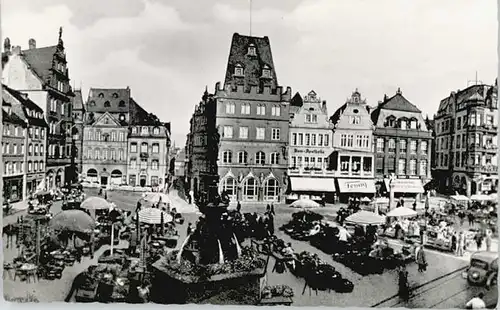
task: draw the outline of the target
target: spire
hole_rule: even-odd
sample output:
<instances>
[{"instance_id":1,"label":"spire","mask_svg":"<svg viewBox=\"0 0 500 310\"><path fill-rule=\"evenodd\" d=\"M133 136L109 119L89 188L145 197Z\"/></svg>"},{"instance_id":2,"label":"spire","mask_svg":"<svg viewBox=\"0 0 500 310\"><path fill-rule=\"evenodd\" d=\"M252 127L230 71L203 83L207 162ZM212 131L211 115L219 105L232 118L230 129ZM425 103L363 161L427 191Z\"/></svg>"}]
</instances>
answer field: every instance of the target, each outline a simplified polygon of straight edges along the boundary
<instances>
[{"instance_id":1,"label":"spire","mask_svg":"<svg viewBox=\"0 0 500 310\"><path fill-rule=\"evenodd\" d=\"M59 32L58 45L63 46L62 36L63 30L62 25L59 29Z\"/></svg>"},{"instance_id":2,"label":"spire","mask_svg":"<svg viewBox=\"0 0 500 310\"><path fill-rule=\"evenodd\" d=\"M5 37L4 44L4 51L6 52L10 52L11 47L10 40L8 37L6 39Z\"/></svg>"}]
</instances>

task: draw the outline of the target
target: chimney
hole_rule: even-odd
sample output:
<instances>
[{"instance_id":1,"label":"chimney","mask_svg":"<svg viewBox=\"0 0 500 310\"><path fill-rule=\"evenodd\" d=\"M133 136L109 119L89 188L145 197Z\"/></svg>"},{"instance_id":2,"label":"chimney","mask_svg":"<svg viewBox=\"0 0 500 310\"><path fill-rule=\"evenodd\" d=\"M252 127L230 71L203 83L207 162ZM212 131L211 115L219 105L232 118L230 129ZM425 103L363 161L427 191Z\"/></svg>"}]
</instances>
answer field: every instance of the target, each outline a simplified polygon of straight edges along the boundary
<instances>
[{"instance_id":1,"label":"chimney","mask_svg":"<svg viewBox=\"0 0 500 310\"><path fill-rule=\"evenodd\" d=\"M29 41L29 47L30 51L32 49L36 49L36 40L32 38L30 38Z\"/></svg>"},{"instance_id":2,"label":"chimney","mask_svg":"<svg viewBox=\"0 0 500 310\"><path fill-rule=\"evenodd\" d=\"M16 46L14 47L13 48L12 53L15 55L20 55L21 53L21 46Z\"/></svg>"},{"instance_id":3,"label":"chimney","mask_svg":"<svg viewBox=\"0 0 500 310\"><path fill-rule=\"evenodd\" d=\"M383 99L384 102L388 100L388 98L387 94L384 94L384 101Z\"/></svg>"},{"instance_id":4,"label":"chimney","mask_svg":"<svg viewBox=\"0 0 500 310\"><path fill-rule=\"evenodd\" d=\"M380 105L384 102L380 100L379 100L378 103L378 105ZM385 98L384 97L384 99L385 99Z\"/></svg>"},{"instance_id":5,"label":"chimney","mask_svg":"<svg viewBox=\"0 0 500 310\"><path fill-rule=\"evenodd\" d=\"M402 93L400 88L398 87L396 94L397 94L401 95Z\"/></svg>"},{"instance_id":6,"label":"chimney","mask_svg":"<svg viewBox=\"0 0 500 310\"><path fill-rule=\"evenodd\" d=\"M5 38L4 43L4 51L6 52L10 52L11 48L10 40L7 36L7 38Z\"/></svg>"}]
</instances>

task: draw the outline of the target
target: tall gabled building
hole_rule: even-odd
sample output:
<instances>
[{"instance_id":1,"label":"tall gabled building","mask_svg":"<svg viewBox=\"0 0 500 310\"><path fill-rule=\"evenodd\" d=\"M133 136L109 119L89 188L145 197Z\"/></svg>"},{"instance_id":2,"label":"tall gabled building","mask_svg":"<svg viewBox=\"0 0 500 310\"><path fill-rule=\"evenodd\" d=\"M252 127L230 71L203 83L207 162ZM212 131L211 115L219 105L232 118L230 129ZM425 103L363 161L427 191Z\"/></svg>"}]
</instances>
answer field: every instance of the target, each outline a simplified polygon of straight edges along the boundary
<instances>
[{"instance_id":1,"label":"tall gabled building","mask_svg":"<svg viewBox=\"0 0 500 310\"><path fill-rule=\"evenodd\" d=\"M375 177L381 191L390 192L391 185L396 196L417 196L425 191L423 187L431 178L431 161L432 131L428 127L420 109L405 98L399 88L395 95L389 98L386 95L370 115L375 126L374 134L375 154ZM397 178L390 183L391 173Z\"/></svg>"},{"instance_id":2,"label":"tall gabled building","mask_svg":"<svg viewBox=\"0 0 500 310\"><path fill-rule=\"evenodd\" d=\"M73 109L72 113L74 125L72 129L74 153L74 164L75 162L77 172L80 174L82 173L83 157L83 146L84 130L84 126L85 108L81 91L80 89L74 91L75 96L72 99L72 105Z\"/></svg>"},{"instance_id":3,"label":"tall gabled building","mask_svg":"<svg viewBox=\"0 0 500 310\"><path fill-rule=\"evenodd\" d=\"M72 99L74 95L71 88L64 44L62 38L62 28L60 28L58 41L57 45L45 47L37 47L34 39L29 39L29 48L23 51L20 46L11 47L10 40L6 38L4 44L4 51L2 55L2 82L9 87L27 94L37 105L43 109L49 128L47 144L47 155L46 172L48 179L47 185L61 186L75 177L75 172L70 168L72 154L71 150L72 144L71 128L73 127L72 112Z\"/></svg>"},{"instance_id":4,"label":"tall gabled building","mask_svg":"<svg viewBox=\"0 0 500 310\"><path fill-rule=\"evenodd\" d=\"M291 88L287 87L285 92L279 85L274 65L269 38L245 36L235 33L232 38L225 78L222 88L220 83L216 84L214 98L216 102L216 125L220 134L219 154L217 165L220 178L219 191L226 191L233 201L279 201L285 193L287 186L286 172L288 164L287 148L289 133L289 102L291 98Z\"/></svg>"},{"instance_id":5,"label":"tall gabled building","mask_svg":"<svg viewBox=\"0 0 500 310\"><path fill-rule=\"evenodd\" d=\"M497 192L498 186L498 144L497 140L498 128L498 90L496 81L494 85L472 85L463 90L454 91L446 98L441 100L438 111L435 116L436 146L436 163L435 172L441 176L441 181L438 189L443 192L458 192L468 196L475 194Z\"/></svg>"}]
</instances>

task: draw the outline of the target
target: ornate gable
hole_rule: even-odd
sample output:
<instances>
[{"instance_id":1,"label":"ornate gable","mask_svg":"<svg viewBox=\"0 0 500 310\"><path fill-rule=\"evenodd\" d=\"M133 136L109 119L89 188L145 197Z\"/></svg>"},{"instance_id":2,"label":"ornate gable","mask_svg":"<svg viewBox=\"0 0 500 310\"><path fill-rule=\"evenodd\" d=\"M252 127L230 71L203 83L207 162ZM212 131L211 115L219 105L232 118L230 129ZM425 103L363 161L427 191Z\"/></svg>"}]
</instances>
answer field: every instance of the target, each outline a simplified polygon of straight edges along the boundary
<instances>
[{"instance_id":1,"label":"ornate gable","mask_svg":"<svg viewBox=\"0 0 500 310\"><path fill-rule=\"evenodd\" d=\"M107 112L106 112L98 118L94 123L93 126L98 126L113 127L117 127L117 126L121 127L121 126L120 122L109 113Z\"/></svg>"}]
</instances>

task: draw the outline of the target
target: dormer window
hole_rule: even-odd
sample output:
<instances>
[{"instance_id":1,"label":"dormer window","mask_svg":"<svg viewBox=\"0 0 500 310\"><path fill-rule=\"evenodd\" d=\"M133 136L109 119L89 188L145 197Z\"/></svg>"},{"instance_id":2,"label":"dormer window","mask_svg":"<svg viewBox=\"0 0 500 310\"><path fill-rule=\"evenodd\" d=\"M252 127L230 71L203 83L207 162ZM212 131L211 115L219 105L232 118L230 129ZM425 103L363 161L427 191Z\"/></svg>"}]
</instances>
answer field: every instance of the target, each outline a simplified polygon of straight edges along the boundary
<instances>
[{"instance_id":1,"label":"dormer window","mask_svg":"<svg viewBox=\"0 0 500 310\"><path fill-rule=\"evenodd\" d=\"M148 127L144 126L143 125L141 134L146 135L148 134Z\"/></svg>"},{"instance_id":2,"label":"dormer window","mask_svg":"<svg viewBox=\"0 0 500 310\"><path fill-rule=\"evenodd\" d=\"M262 77L267 78L271 78L271 72L270 68L266 65L265 65L262 72Z\"/></svg>"},{"instance_id":3,"label":"dormer window","mask_svg":"<svg viewBox=\"0 0 500 310\"><path fill-rule=\"evenodd\" d=\"M247 55L250 56L256 56L256 48L254 44L250 44L248 47L248 50Z\"/></svg>"},{"instance_id":4,"label":"dormer window","mask_svg":"<svg viewBox=\"0 0 500 310\"><path fill-rule=\"evenodd\" d=\"M102 94L101 92L98 96L99 98L103 98L104 96L103 92Z\"/></svg>"},{"instance_id":5,"label":"dormer window","mask_svg":"<svg viewBox=\"0 0 500 310\"><path fill-rule=\"evenodd\" d=\"M153 130L153 134L158 135L159 133L159 128L157 127L156 126Z\"/></svg>"},{"instance_id":6,"label":"dormer window","mask_svg":"<svg viewBox=\"0 0 500 310\"><path fill-rule=\"evenodd\" d=\"M125 107L125 103L122 99L119 103L119 107Z\"/></svg>"},{"instance_id":7,"label":"dormer window","mask_svg":"<svg viewBox=\"0 0 500 310\"><path fill-rule=\"evenodd\" d=\"M96 106L95 101L93 101L93 100L89 102L90 107L91 106L95 106L95 104Z\"/></svg>"},{"instance_id":8,"label":"dormer window","mask_svg":"<svg viewBox=\"0 0 500 310\"><path fill-rule=\"evenodd\" d=\"M114 98L118 98L118 94L117 93L113 93L112 97Z\"/></svg>"},{"instance_id":9,"label":"dormer window","mask_svg":"<svg viewBox=\"0 0 500 310\"><path fill-rule=\"evenodd\" d=\"M240 65L242 64L238 64L235 66L235 70L234 75L237 76L242 76L244 75L244 71L242 66Z\"/></svg>"},{"instance_id":10,"label":"dormer window","mask_svg":"<svg viewBox=\"0 0 500 310\"><path fill-rule=\"evenodd\" d=\"M104 103L104 107L110 107L110 103L111 102L107 101Z\"/></svg>"},{"instance_id":11,"label":"dormer window","mask_svg":"<svg viewBox=\"0 0 500 310\"><path fill-rule=\"evenodd\" d=\"M136 127L132 127L132 133L135 134L137 133L137 128Z\"/></svg>"}]
</instances>

